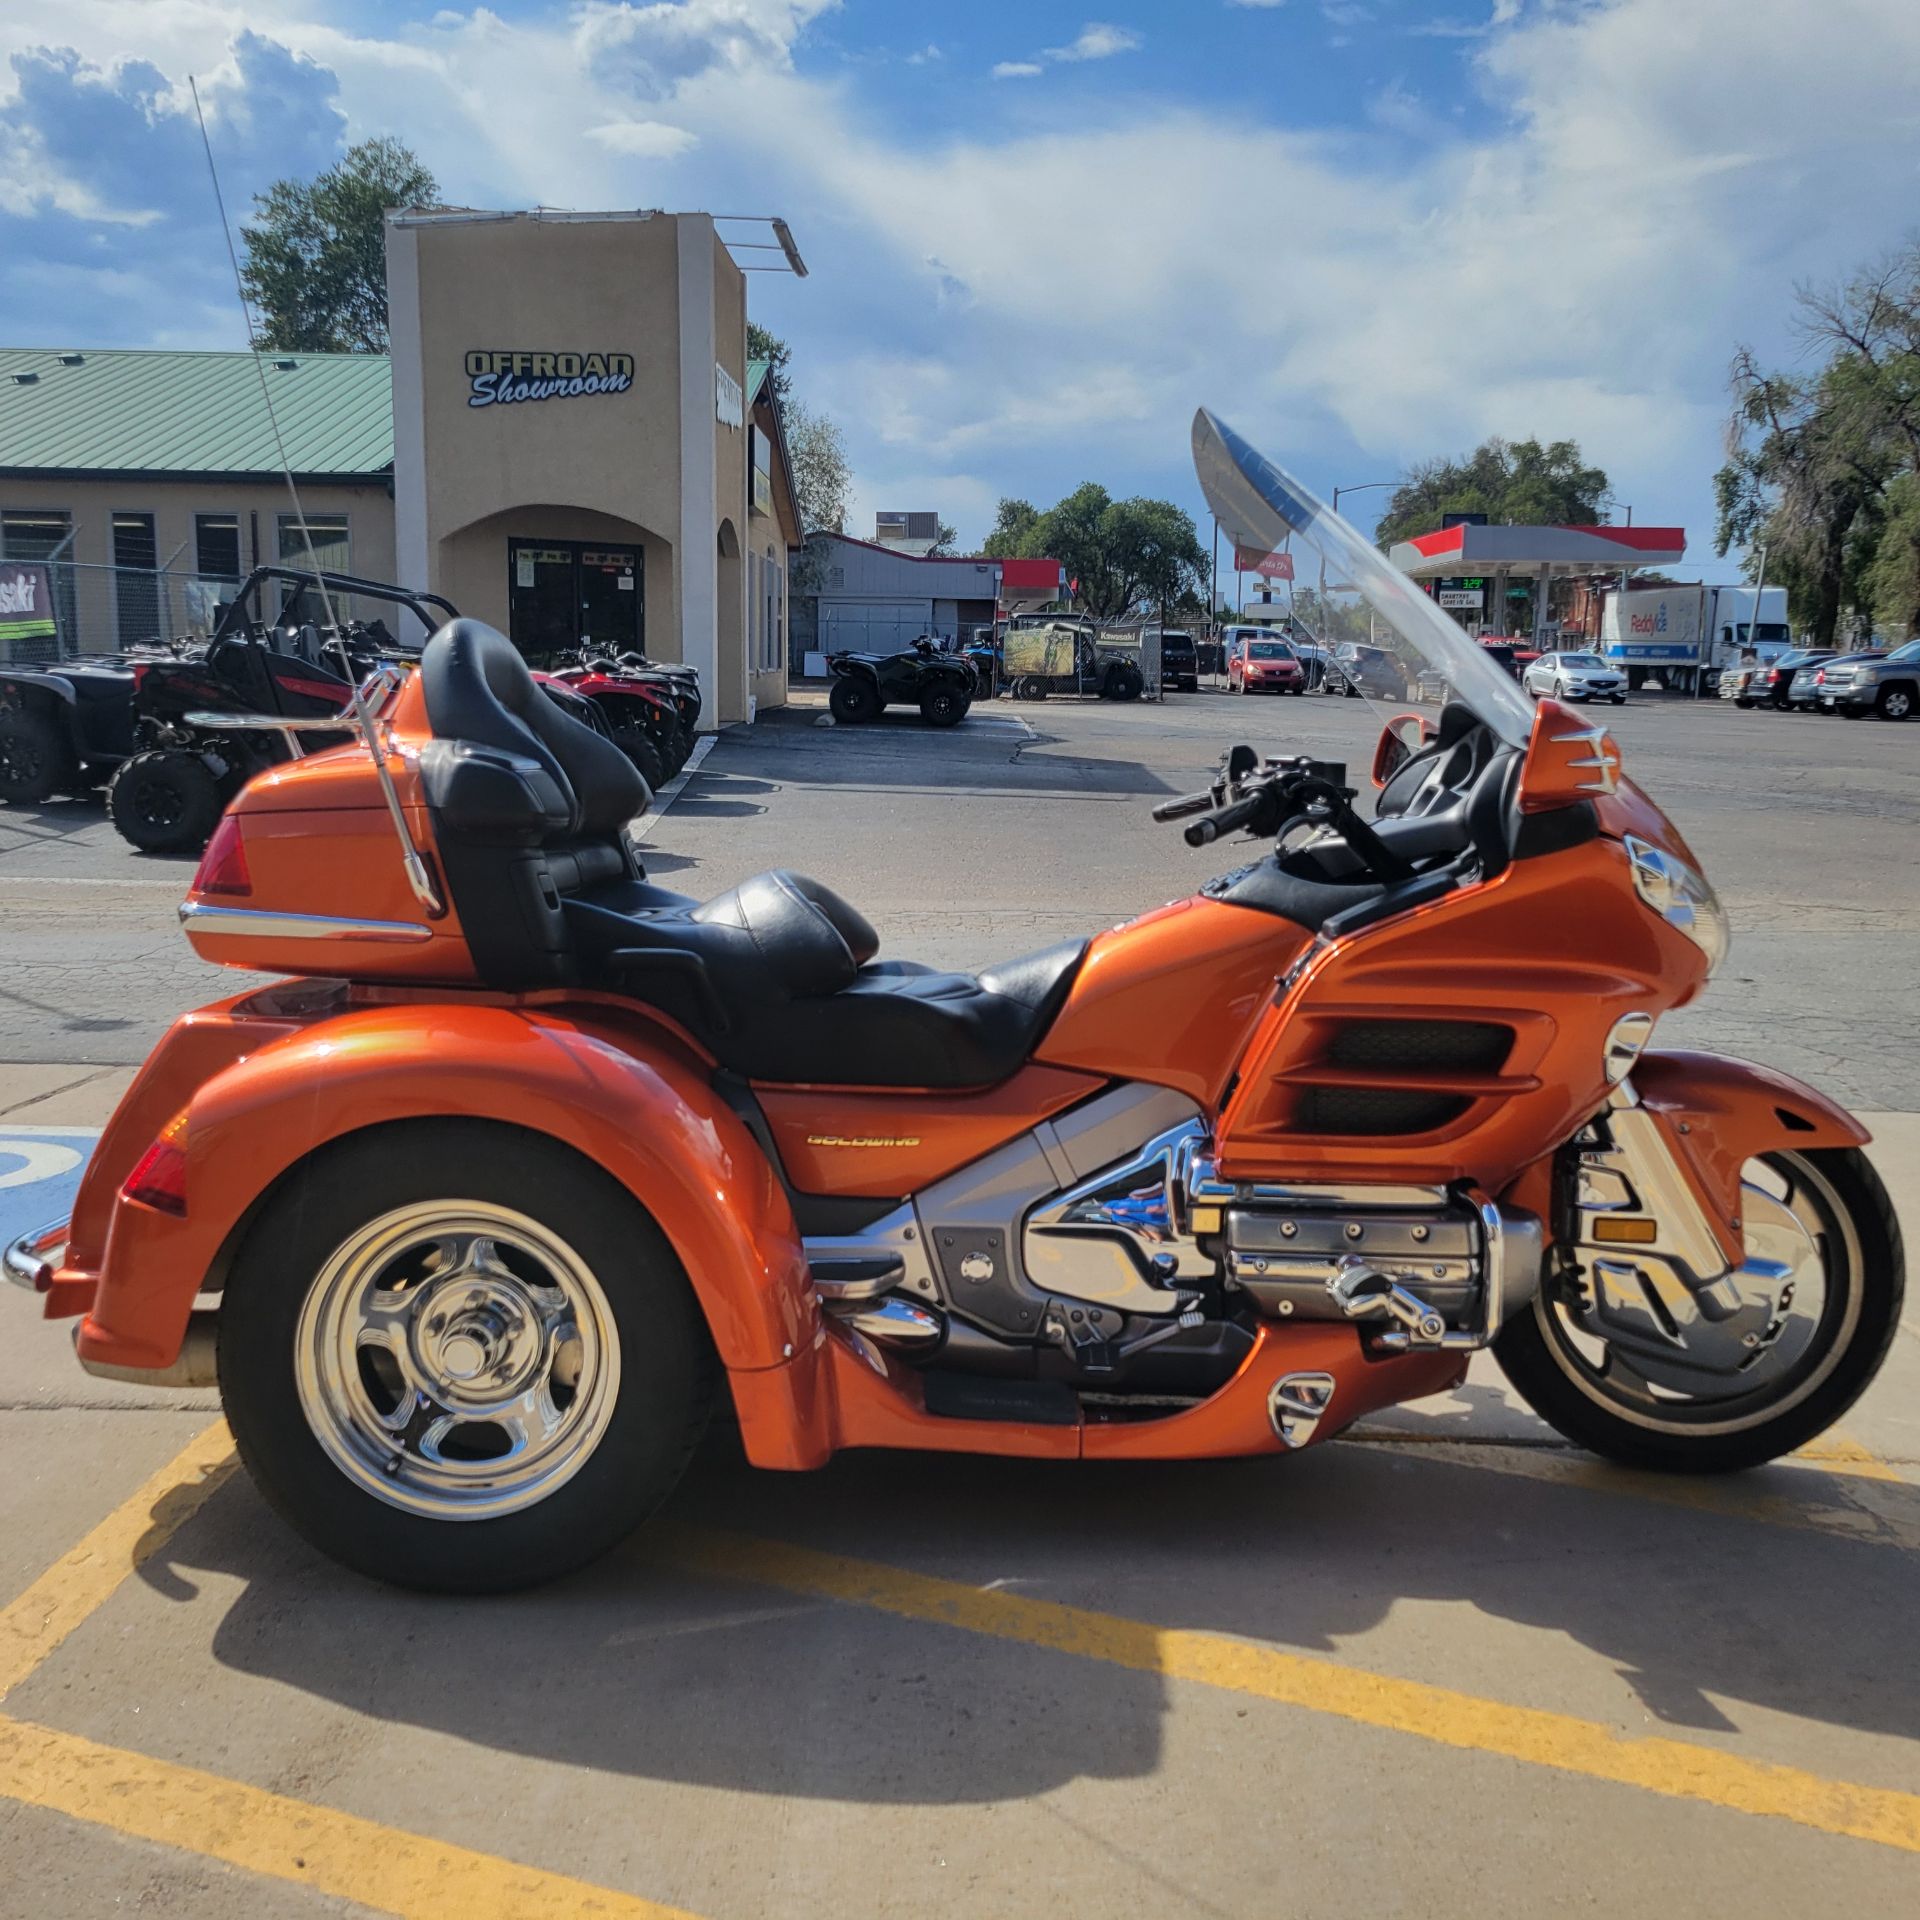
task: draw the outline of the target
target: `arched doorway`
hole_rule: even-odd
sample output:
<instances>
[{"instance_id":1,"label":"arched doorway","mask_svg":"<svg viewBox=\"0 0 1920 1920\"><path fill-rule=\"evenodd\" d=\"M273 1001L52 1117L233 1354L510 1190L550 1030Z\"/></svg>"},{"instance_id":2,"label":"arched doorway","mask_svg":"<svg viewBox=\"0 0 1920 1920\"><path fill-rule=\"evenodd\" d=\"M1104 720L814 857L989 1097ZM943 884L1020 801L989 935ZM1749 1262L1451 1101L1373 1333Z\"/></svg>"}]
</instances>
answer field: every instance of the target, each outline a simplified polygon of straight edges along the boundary
<instances>
[{"instance_id":1,"label":"arched doorway","mask_svg":"<svg viewBox=\"0 0 1920 1920\"><path fill-rule=\"evenodd\" d=\"M745 626L746 598L741 541L736 526L730 518L721 520L718 531L717 621L717 713L725 719L736 720L747 718L747 671Z\"/></svg>"}]
</instances>

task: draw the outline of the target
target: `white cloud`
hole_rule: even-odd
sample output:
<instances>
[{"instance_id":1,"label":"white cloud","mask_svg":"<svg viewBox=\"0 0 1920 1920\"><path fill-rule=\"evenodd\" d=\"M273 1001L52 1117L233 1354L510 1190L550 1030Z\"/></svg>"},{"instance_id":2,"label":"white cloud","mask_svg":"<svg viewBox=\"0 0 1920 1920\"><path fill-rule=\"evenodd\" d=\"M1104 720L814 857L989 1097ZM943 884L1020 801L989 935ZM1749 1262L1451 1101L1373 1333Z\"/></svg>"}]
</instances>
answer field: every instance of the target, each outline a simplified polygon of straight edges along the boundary
<instances>
[{"instance_id":1,"label":"white cloud","mask_svg":"<svg viewBox=\"0 0 1920 1920\"><path fill-rule=\"evenodd\" d=\"M1501 108L1436 127L1401 86L1377 89L1369 109L1392 142L1134 98L1120 127L1105 104L1065 107L1038 130L972 122L898 130L842 68L816 79L794 49L823 6L788 0L701 0L507 20L483 9L355 32L311 17L322 0L63 0L57 16L0 17L0 56L56 34L81 56L29 62L0 110L0 224L11 338L231 344L234 315L211 300L226 266L209 220L197 136L177 108L186 72L200 73L233 203L279 172L311 170L349 137L397 130L437 168L449 197L474 204L647 204L670 158L673 204L786 213L815 272L805 283L755 276L755 314L793 341L801 393L841 419L864 494L891 506L918 489L973 541L969 501L1007 492L1050 499L1085 477L1193 500L1182 451L1193 405L1214 404L1281 459L1331 483L1500 432L1576 436L1645 519L1704 519L1731 345L1747 337L1782 351L1794 280L1831 277L1909 230L1920 157L1911 75L1920 68L1920 9L1910 0L1827 0L1823 33L1804 32L1804 0L1599 0L1516 12L1484 1L1467 67ZM1285 247L1248 245L1281 220Z\"/></svg>"},{"instance_id":2,"label":"white cloud","mask_svg":"<svg viewBox=\"0 0 1920 1920\"><path fill-rule=\"evenodd\" d=\"M992 76L997 79L1020 79L1036 77L1044 70L1039 64L1025 61L1005 61L996 64L992 69Z\"/></svg>"},{"instance_id":3,"label":"white cloud","mask_svg":"<svg viewBox=\"0 0 1920 1920\"><path fill-rule=\"evenodd\" d=\"M1352 27L1371 21L1374 17L1372 7L1362 4L1356 4L1354 0L1323 0L1320 10L1323 17L1332 25L1343 28Z\"/></svg>"},{"instance_id":4,"label":"white cloud","mask_svg":"<svg viewBox=\"0 0 1920 1920\"><path fill-rule=\"evenodd\" d=\"M1224 0L1228 7L1252 10L1270 10L1286 5L1286 0Z\"/></svg>"},{"instance_id":5,"label":"white cloud","mask_svg":"<svg viewBox=\"0 0 1920 1920\"><path fill-rule=\"evenodd\" d=\"M921 66L938 62L945 57L943 49L936 43L930 44L905 56L905 64L912 66Z\"/></svg>"},{"instance_id":6,"label":"white cloud","mask_svg":"<svg viewBox=\"0 0 1920 1920\"><path fill-rule=\"evenodd\" d=\"M1045 58L1061 62L1089 61L1108 58L1124 52L1136 50L1142 45L1142 37L1132 29L1096 22L1086 24L1075 40L1066 46L1045 49Z\"/></svg>"},{"instance_id":7,"label":"white cloud","mask_svg":"<svg viewBox=\"0 0 1920 1920\"><path fill-rule=\"evenodd\" d=\"M658 121L616 121L587 129L587 136L612 153L649 159L670 159L698 145L698 137L684 128Z\"/></svg>"}]
</instances>

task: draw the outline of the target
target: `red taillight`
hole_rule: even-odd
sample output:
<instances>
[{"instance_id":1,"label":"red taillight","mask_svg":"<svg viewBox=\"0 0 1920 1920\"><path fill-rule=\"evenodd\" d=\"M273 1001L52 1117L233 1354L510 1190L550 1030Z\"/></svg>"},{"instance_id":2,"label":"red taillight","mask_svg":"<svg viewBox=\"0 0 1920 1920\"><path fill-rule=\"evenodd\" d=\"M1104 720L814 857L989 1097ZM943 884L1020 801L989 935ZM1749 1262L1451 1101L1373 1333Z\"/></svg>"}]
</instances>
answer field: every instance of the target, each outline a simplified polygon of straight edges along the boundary
<instances>
[{"instance_id":1,"label":"red taillight","mask_svg":"<svg viewBox=\"0 0 1920 1920\"><path fill-rule=\"evenodd\" d=\"M248 896L251 892L250 875L245 853L242 831L237 817L229 813L221 818L198 866L192 885L192 891L199 894L234 896Z\"/></svg>"},{"instance_id":2,"label":"red taillight","mask_svg":"<svg viewBox=\"0 0 1920 1920\"><path fill-rule=\"evenodd\" d=\"M1822 667L1821 669L1816 670L1815 677L1815 684L1824 684L1825 678L1825 671Z\"/></svg>"},{"instance_id":3,"label":"red taillight","mask_svg":"<svg viewBox=\"0 0 1920 1920\"><path fill-rule=\"evenodd\" d=\"M121 1190L123 1198L181 1218L187 1214L186 1183L187 1161L185 1147L188 1119L184 1112L174 1118L150 1146L126 1178Z\"/></svg>"}]
</instances>

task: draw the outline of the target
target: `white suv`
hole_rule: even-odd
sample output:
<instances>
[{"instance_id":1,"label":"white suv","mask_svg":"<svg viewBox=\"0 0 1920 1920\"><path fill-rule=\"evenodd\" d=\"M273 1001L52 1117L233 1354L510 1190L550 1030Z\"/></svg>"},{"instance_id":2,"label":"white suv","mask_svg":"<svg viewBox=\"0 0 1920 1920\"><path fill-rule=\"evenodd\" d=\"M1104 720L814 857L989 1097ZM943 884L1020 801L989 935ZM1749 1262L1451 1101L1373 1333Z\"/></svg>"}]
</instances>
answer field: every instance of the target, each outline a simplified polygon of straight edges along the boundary
<instances>
[{"instance_id":1,"label":"white suv","mask_svg":"<svg viewBox=\"0 0 1920 1920\"><path fill-rule=\"evenodd\" d=\"M1544 654L1527 667L1522 679L1525 690L1536 697L1549 696L1566 701L1607 699L1618 705L1626 702L1626 685L1624 674L1593 652L1562 652Z\"/></svg>"}]
</instances>

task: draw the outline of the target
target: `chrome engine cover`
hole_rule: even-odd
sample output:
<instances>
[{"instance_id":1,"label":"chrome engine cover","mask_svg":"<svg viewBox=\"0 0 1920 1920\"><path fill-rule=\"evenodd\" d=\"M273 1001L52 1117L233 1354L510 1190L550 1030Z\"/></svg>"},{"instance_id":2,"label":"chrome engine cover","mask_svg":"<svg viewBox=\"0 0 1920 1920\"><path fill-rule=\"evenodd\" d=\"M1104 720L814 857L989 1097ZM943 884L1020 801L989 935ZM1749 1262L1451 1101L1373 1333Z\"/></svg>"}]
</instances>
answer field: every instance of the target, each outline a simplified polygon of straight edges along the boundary
<instances>
[{"instance_id":1,"label":"chrome engine cover","mask_svg":"<svg viewBox=\"0 0 1920 1920\"><path fill-rule=\"evenodd\" d=\"M1478 1221L1473 1210L1438 1193L1433 1204L1420 1208L1376 1207L1357 1200L1337 1207L1235 1206L1224 1214L1229 1276L1266 1315L1337 1320L1349 1317L1330 1287L1357 1262L1386 1275L1456 1326L1471 1323L1480 1316L1483 1280Z\"/></svg>"}]
</instances>

